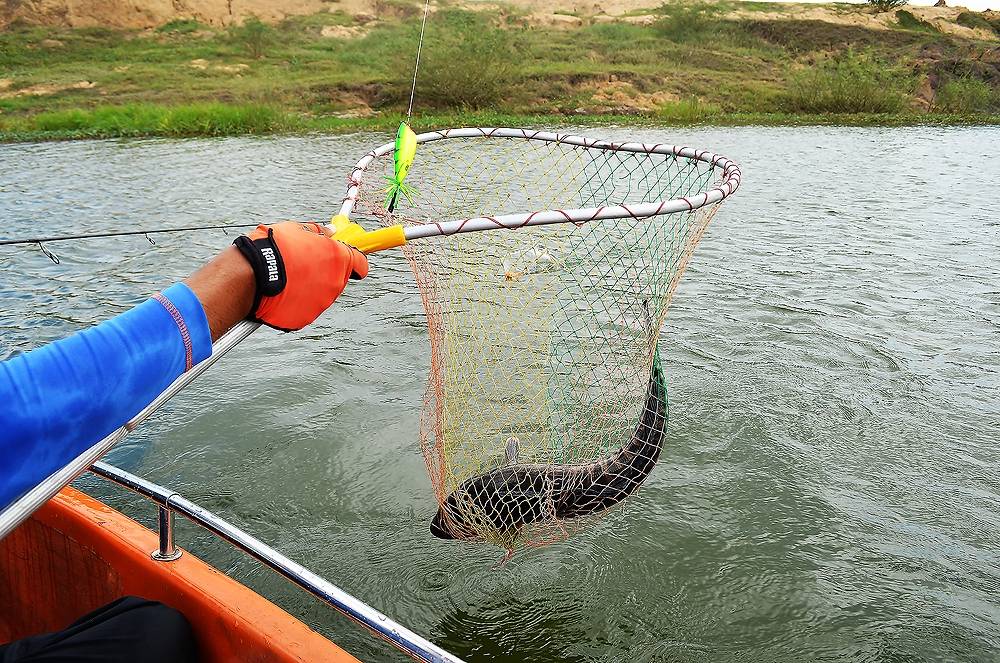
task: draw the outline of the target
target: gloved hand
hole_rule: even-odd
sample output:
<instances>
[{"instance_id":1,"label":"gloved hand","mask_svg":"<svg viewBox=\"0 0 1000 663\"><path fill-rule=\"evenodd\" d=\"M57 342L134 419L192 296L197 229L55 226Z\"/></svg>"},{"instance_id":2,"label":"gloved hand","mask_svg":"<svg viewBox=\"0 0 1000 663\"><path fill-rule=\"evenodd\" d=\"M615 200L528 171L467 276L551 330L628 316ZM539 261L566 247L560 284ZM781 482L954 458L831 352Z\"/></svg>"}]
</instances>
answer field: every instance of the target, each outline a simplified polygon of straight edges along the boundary
<instances>
[{"instance_id":1,"label":"gloved hand","mask_svg":"<svg viewBox=\"0 0 1000 663\"><path fill-rule=\"evenodd\" d=\"M298 330L312 322L343 292L349 278L360 279L368 275L369 265L364 254L342 242L330 239L331 230L315 223L284 222L270 226L261 225L247 235L239 237L234 243L253 268L256 285L255 297L250 313L252 318L274 328L285 331Z\"/></svg>"}]
</instances>

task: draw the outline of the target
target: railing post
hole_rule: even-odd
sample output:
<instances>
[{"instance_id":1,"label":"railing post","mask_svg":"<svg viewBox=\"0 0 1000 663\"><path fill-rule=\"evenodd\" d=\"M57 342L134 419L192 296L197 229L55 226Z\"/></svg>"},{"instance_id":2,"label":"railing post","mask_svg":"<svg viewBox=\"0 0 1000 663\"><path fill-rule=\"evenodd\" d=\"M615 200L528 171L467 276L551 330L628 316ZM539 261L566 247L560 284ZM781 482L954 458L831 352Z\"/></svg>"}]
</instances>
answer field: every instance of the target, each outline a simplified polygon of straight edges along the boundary
<instances>
[{"instance_id":1,"label":"railing post","mask_svg":"<svg viewBox=\"0 0 1000 663\"><path fill-rule=\"evenodd\" d=\"M154 501L158 507L158 524L159 548L151 553L153 560L168 561L177 559L183 552L174 546L173 518L174 512L181 514L237 549L241 550L333 608L355 621L416 659L428 663L463 663L460 659L439 648L432 643L390 619L385 615L295 562L225 520L170 490L98 460L91 468L92 472Z\"/></svg>"},{"instance_id":2,"label":"railing post","mask_svg":"<svg viewBox=\"0 0 1000 663\"><path fill-rule=\"evenodd\" d=\"M158 506L158 524L159 548L151 553L151 557L155 560L165 562L175 560L182 556L182 551L174 546L174 537L173 512L165 506Z\"/></svg>"}]
</instances>

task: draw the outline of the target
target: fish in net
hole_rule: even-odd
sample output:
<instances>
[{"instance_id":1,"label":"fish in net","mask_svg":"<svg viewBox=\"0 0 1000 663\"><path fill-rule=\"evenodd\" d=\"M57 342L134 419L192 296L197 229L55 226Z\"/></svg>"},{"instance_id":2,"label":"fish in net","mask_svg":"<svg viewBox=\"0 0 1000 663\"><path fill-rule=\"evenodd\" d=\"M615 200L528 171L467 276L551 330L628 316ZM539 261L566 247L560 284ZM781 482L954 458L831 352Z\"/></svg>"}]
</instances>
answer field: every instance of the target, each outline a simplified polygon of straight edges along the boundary
<instances>
[{"instance_id":1,"label":"fish in net","mask_svg":"<svg viewBox=\"0 0 1000 663\"><path fill-rule=\"evenodd\" d=\"M376 218L384 225L448 235L447 239L406 243L403 249L413 271L426 312L431 348L430 370L420 426L421 449L439 506L430 531L439 538L490 542L508 549L560 541L623 501L647 479L662 451L667 421L666 385L659 358L659 335L669 303L691 254L721 202L739 186L739 167L723 157L686 148L609 142L548 133L503 129L465 129L423 134L407 178L412 198L387 211L385 181L393 178L392 150L377 149L362 160L351 175L345 208ZM505 228L498 232L463 232L472 226Z\"/></svg>"}]
</instances>

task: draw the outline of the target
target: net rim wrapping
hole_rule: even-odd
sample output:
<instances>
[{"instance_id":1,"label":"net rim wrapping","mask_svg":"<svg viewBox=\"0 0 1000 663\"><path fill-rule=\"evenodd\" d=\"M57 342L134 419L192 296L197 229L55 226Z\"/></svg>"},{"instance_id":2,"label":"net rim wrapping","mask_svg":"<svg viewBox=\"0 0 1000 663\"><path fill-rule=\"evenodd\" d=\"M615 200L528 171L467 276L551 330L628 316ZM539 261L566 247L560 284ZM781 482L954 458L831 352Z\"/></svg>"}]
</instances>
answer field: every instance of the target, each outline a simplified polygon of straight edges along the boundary
<instances>
[{"instance_id":1,"label":"net rim wrapping","mask_svg":"<svg viewBox=\"0 0 1000 663\"><path fill-rule=\"evenodd\" d=\"M465 127L427 132L417 135L417 144L456 138L502 138L555 143L594 150L675 156L706 163L713 168L722 168L722 181L716 186L701 193L665 201L586 208L541 210L527 213L477 217L443 222L430 222L406 228L406 239L411 239L501 228L513 229L530 226L558 223L586 223L590 221L624 218L641 219L679 212L690 212L720 202L734 193L741 184L741 170L735 162L724 156L704 150L681 146L632 142L618 143L568 134L513 128L477 128ZM349 186L339 214L350 216L359 198L364 176L369 166L377 159L393 152L396 143L389 142L371 151L356 164L348 179Z\"/></svg>"}]
</instances>

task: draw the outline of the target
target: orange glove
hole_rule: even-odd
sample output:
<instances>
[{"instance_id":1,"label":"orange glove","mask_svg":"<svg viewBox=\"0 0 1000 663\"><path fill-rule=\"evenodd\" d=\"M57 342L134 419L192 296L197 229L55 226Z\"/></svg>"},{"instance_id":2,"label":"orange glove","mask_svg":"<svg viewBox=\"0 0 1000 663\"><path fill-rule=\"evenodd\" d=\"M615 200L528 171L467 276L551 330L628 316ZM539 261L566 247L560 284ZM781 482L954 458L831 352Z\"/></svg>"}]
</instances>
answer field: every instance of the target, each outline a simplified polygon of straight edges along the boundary
<instances>
[{"instance_id":1,"label":"orange glove","mask_svg":"<svg viewBox=\"0 0 1000 663\"><path fill-rule=\"evenodd\" d=\"M274 328L285 331L298 330L314 321L343 292L349 278L360 279L368 275L369 265L367 259L360 251L341 242L330 239L331 231L315 223L284 222L271 226L259 225L253 232L238 238L234 243L253 268L256 284L254 301L250 314L252 318Z\"/></svg>"}]
</instances>

